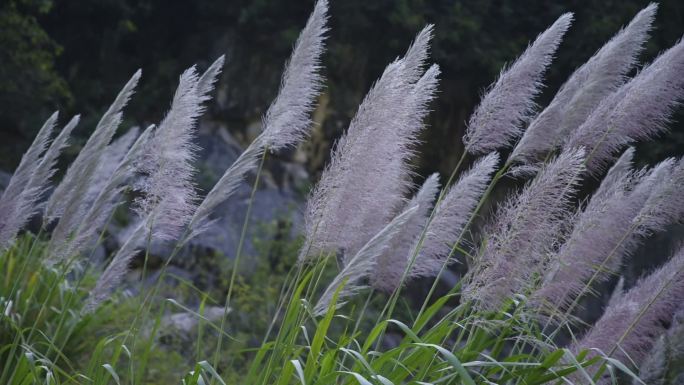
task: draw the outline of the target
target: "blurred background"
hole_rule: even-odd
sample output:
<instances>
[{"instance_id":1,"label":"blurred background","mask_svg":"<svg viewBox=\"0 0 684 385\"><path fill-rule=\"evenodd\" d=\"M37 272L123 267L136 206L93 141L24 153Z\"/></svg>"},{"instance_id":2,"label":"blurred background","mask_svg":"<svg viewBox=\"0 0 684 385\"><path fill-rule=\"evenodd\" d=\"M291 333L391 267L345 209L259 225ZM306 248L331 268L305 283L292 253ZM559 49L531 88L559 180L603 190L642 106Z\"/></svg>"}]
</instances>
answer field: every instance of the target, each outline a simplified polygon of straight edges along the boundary
<instances>
[{"instance_id":1,"label":"blurred background","mask_svg":"<svg viewBox=\"0 0 684 385\"><path fill-rule=\"evenodd\" d=\"M63 164L74 156L123 84L139 68L143 69L142 83L126 110L124 128L158 122L167 110L181 71L195 63L202 71L217 57L226 53L226 64L215 96L200 124L199 188L207 189L260 130L260 118L277 92L282 68L313 5L313 0L100 0L96 1L2 0L0 7L0 166L6 178L15 167L40 126L53 110L60 110L62 123L73 114L82 113L81 125ZM567 77L649 2L645 0L494 0L470 1L448 0L332 0L330 30L324 61L326 87L314 114L315 126L310 140L297 149L270 157L253 215L255 225L247 252L266 254L273 266L289 246L276 242L288 237L290 226L298 223L307 191L325 165L332 144L346 128L364 94L389 62L404 52L417 32L427 23L436 24L431 59L442 67L441 87L415 160L418 179L438 170L446 178L461 155L465 123L485 88L494 81L502 67L516 58L533 38L564 12L575 12L575 20L547 74L547 86L538 103L544 106ZM660 3L653 33L641 58L644 64L680 39L684 22L684 1L665 0ZM215 228L196 241L202 251L229 254L234 250L245 210L245 199L240 198L223 208ZM674 117L669 135L638 146L638 163L645 164L684 154L684 107ZM678 228L653 241L625 270L632 280L659 258L665 258ZM257 242L260 222L272 225L267 249ZM518 182L512 181L500 191L500 196ZM247 183L241 191L243 198L250 192ZM178 274L189 274L179 266Z\"/></svg>"},{"instance_id":2,"label":"blurred background","mask_svg":"<svg viewBox=\"0 0 684 385\"><path fill-rule=\"evenodd\" d=\"M66 116L76 113L83 114L79 138L84 139L123 84L137 68L143 68L143 80L137 94L127 109L127 125L156 122L164 115L180 73L194 63L202 70L222 53L228 56L217 100L211 104L205 119L225 128L241 144L249 140L259 128L260 117L276 93L283 65L299 32L312 8L313 0L276 1L272 0L94 0L90 1L4 0L0 8L0 150L2 154L0 169L12 171L48 113L58 109ZM346 128L362 97L387 63L403 53L416 33L428 22L436 25L431 58L443 68L439 99L435 102L418 163L421 175L434 171L449 172L459 157L464 124L486 86L492 82L502 67L521 53L529 42L564 12L575 12L575 21L547 75L547 87L539 102L544 105L573 70L587 59L639 10L649 3L645 0L608 1L538 0L461 1L455 0L343 0L331 2L331 29L324 63L327 85L316 119L321 125L299 159L314 176L324 163L331 143ZM674 44L681 37L684 20L684 1L661 1L653 33L641 60L649 62L658 52ZM669 136L639 148L642 162L684 153L684 120L680 112Z\"/></svg>"}]
</instances>

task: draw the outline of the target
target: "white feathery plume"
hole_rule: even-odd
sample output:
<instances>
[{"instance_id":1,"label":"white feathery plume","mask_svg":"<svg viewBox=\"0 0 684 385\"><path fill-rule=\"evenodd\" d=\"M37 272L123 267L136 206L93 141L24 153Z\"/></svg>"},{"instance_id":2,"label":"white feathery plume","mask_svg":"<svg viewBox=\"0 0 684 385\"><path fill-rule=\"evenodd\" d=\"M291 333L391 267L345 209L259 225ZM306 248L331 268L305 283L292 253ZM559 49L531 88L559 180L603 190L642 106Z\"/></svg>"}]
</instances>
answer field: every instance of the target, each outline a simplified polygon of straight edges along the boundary
<instances>
[{"instance_id":1,"label":"white feathery plume","mask_svg":"<svg viewBox=\"0 0 684 385\"><path fill-rule=\"evenodd\" d=\"M532 295L531 302L535 307L553 312L567 309L584 295L590 292L592 283L604 281L619 270L625 257L630 255L641 242L633 223L656 187L668 181L673 165L673 159L668 159L647 172L642 171L622 173L623 163L618 162L600 188L577 218L571 233L566 241L552 257L550 267L540 288Z\"/></svg>"},{"instance_id":2,"label":"white feathery plume","mask_svg":"<svg viewBox=\"0 0 684 385\"><path fill-rule=\"evenodd\" d=\"M119 284L142 241L146 239L165 241L177 239L190 220L196 208L196 195L193 182L193 177L196 171L192 164L195 157L196 146L193 142L197 120L204 110L202 103L208 99L207 94L212 88L205 84L214 84L213 79L205 82L202 89L198 89L199 77L194 66L182 73L169 111L158 127L145 142L142 159L137 162L136 169L143 176L142 183L137 183L135 187L145 195L135 201L135 209L140 218L140 222L110 263L98 281L87 302L86 309L91 310L108 297L113 289ZM211 68L213 78L219 73Z\"/></svg>"},{"instance_id":3,"label":"white feathery plume","mask_svg":"<svg viewBox=\"0 0 684 385\"><path fill-rule=\"evenodd\" d=\"M49 139L58 116L55 112L45 123L34 140L32 145L22 158L19 166L11 179L0 201L0 249L7 247L13 240L18 232L37 210L37 203L47 187L51 178L55 172L54 167L61 150L67 145L67 141L72 131L79 121L79 116L75 116L64 128L48 148Z\"/></svg>"},{"instance_id":4,"label":"white feathery plume","mask_svg":"<svg viewBox=\"0 0 684 385\"><path fill-rule=\"evenodd\" d=\"M380 258L373 277L373 287L388 292L395 290L399 285L407 267L417 249L415 260L406 276L406 282L412 278L436 276L449 256L453 243L457 241L487 185L491 175L496 168L499 158L498 154L494 152L478 160L469 171L462 174L457 182L447 190L430 217L433 202L439 186L436 174L428 178L416 196L406 206L419 206L419 213L408 223L392 245ZM427 224L424 240L420 242L421 235Z\"/></svg>"},{"instance_id":5,"label":"white feathery plume","mask_svg":"<svg viewBox=\"0 0 684 385\"><path fill-rule=\"evenodd\" d=\"M439 175L434 173L426 179L420 189L411 200L407 202L405 208L417 207L417 211L405 225L394 240L378 258L370 278L374 288L387 292L392 292L399 286L407 266L416 241L425 228L431 213L435 199L440 189Z\"/></svg>"},{"instance_id":6,"label":"white feathery plume","mask_svg":"<svg viewBox=\"0 0 684 385\"><path fill-rule=\"evenodd\" d=\"M624 277L621 276L618 281L613 290L606 306L608 307L615 306L618 302L624 293L624 285L625 285L624 281Z\"/></svg>"},{"instance_id":7,"label":"white feathery plume","mask_svg":"<svg viewBox=\"0 0 684 385\"><path fill-rule=\"evenodd\" d=\"M363 100L345 135L337 142L328 165L307 203L306 222L306 240L299 262L304 262L310 256L329 251L343 251L345 265L368 240L371 234L375 234L387 224L396 210L400 208L411 186L408 160L412 156L418 133L424 126L422 122L428 111L427 106L435 93L439 71L438 66L432 66L420 76L426 58L432 27L428 26L419 34L405 57L390 64Z\"/></svg>"},{"instance_id":8,"label":"white feathery plume","mask_svg":"<svg viewBox=\"0 0 684 385\"><path fill-rule=\"evenodd\" d=\"M407 65L415 59L412 55L416 43L414 43L402 64L401 75L408 88L402 100L397 101L401 107L400 114L394 118L396 122L394 131L389 134L391 140L386 146L375 149L377 156L383 156L390 165L387 169L384 178L379 178L371 187L376 191L369 191L369 196L377 196L380 192L395 189L405 197L410 192L412 185L409 179L412 174L412 170L409 161L415 154L415 146L418 141L418 134L425 128L424 121L429 111L429 104L436 95L439 80L440 70L437 65L430 66L421 76L413 77L411 73L417 70ZM425 50L418 51L425 54ZM418 71L423 71L421 66ZM425 29L431 29L430 25Z\"/></svg>"},{"instance_id":9,"label":"white feathery plume","mask_svg":"<svg viewBox=\"0 0 684 385\"><path fill-rule=\"evenodd\" d=\"M509 159L525 163L539 161L543 155L549 152L561 143L564 138L581 125L601 101L625 82L627 73L633 69L648 37L657 9L657 4L651 3L637 14L629 24L614 36L584 64L577 69L563 85L550 103L530 124L525 133L510 155Z\"/></svg>"},{"instance_id":10,"label":"white feathery plume","mask_svg":"<svg viewBox=\"0 0 684 385\"><path fill-rule=\"evenodd\" d=\"M668 351L667 353L668 347L666 343L666 333L660 336L653 345L646 356L643 363L639 368L639 379L634 378L631 385L641 385L645 384L650 385L667 385L666 379L667 371L670 361ZM603 377L599 383L599 385L609 385L612 381L607 377Z\"/></svg>"},{"instance_id":11,"label":"white feathery plume","mask_svg":"<svg viewBox=\"0 0 684 385\"><path fill-rule=\"evenodd\" d=\"M139 245L149 236L149 228L145 223L141 221L139 226L131 234L124 244L119 249L110 263L107 268L99 278L95 286L86 300L83 310L84 313L89 313L93 311L103 302L109 297L112 292L120 283L128 270L131 261L140 250Z\"/></svg>"},{"instance_id":12,"label":"white feathery plume","mask_svg":"<svg viewBox=\"0 0 684 385\"><path fill-rule=\"evenodd\" d=\"M34 139L30 147L24 154L18 166L10 180L0 199L0 226L5 226L16 227L12 224L15 220L16 206L25 187L31 178L40 160L41 155L46 151L56 122L58 117L58 112L54 112L44 123ZM3 242L7 240L3 238Z\"/></svg>"},{"instance_id":13,"label":"white feathery plume","mask_svg":"<svg viewBox=\"0 0 684 385\"><path fill-rule=\"evenodd\" d=\"M684 72L684 42L680 40L677 44L658 56L653 63L648 66L632 79L604 99L589 116L585 122L566 140L565 147L584 147L588 150L587 168L590 173L595 175L604 169L613 158L616 151L630 143L652 137L663 131L672 114L684 96L684 77L680 75Z\"/></svg>"},{"instance_id":14,"label":"white feathery plume","mask_svg":"<svg viewBox=\"0 0 684 385\"><path fill-rule=\"evenodd\" d=\"M120 137L116 139L105 148L101 156L101 160L96 171L93 175L91 183L86 193L82 199L87 200L87 206L90 207L104 187L108 184L110 179L115 173L121 162L128 152L131 146L138 137L140 132L139 127L133 127Z\"/></svg>"},{"instance_id":15,"label":"white feathery plume","mask_svg":"<svg viewBox=\"0 0 684 385\"><path fill-rule=\"evenodd\" d=\"M673 320L672 324L666 333L660 336L640 366L639 371L639 376L642 381L633 380L632 385L644 385L642 384L655 385L680 384L684 382L684 373L681 369L681 363L684 358L684 310L679 310ZM668 376L670 376L671 381L668 381Z\"/></svg>"},{"instance_id":16,"label":"white feathery plume","mask_svg":"<svg viewBox=\"0 0 684 385\"><path fill-rule=\"evenodd\" d=\"M511 166L505 174L507 176L513 179L530 179L536 175L543 166L543 162L535 162L537 163L525 164L512 164ZM510 158L508 161L510 162Z\"/></svg>"},{"instance_id":17,"label":"white feathery plume","mask_svg":"<svg viewBox=\"0 0 684 385\"><path fill-rule=\"evenodd\" d=\"M80 120L80 115L75 115L67 124L53 141L48 149L42 157L30 180L25 189L33 189L37 200L40 195L44 193L50 180L56 171L55 166L58 158L64 148L68 146L68 141L72 132L78 124Z\"/></svg>"},{"instance_id":18,"label":"white feathery plume","mask_svg":"<svg viewBox=\"0 0 684 385\"><path fill-rule=\"evenodd\" d=\"M106 173L109 177L100 188L82 219L78 228L71 237L61 246L57 245L51 254L51 259L47 262L52 265L58 260L65 257L77 255L82 252L84 247L88 246L96 234L104 228L106 222L114 210L121 202L120 195L124 190L127 182L133 176L134 165L143 155L147 141L152 135L155 126L151 125L139 136L122 159L117 163L115 169L110 173ZM139 132L137 128L131 129L115 143L117 147L126 147L125 143ZM113 153L105 156L113 161L119 149L111 148Z\"/></svg>"},{"instance_id":19,"label":"white feathery plume","mask_svg":"<svg viewBox=\"0 0 684 385\"><path fill-rule=\"evenodd\" d=\"M189 224L193 236L205 230L209 223L208 218L215 208L230 197L241 184L246 174L258 167L260 157L263 156L263 136L260 135L247 147L230 167L225 172L219 180L205 197L195 212Z\"/></svg>"},{"instance_id":20,"label":"white feathery plume","mask_svg":"<svg viewBox=\"0 0 684 385\"><path fill-rule=\"evenodd\" d=\"M388 168L388 162L371 151L370 144L386 145L389 141L378 139L388 136L385 132L395 128L393 118L399 115L398 106L402 93L397 90L399 82L390 78L399 78L399 62L393 62L385 70L381 77L368 93L361 104L347 131L336 143L331 155L331 159L322 174L321 178L308 199L305 216L306 234L307 241L300 257L300 263L310 256L329 251L339 251L353 255L367 241L359 239L359 234L374 234L379 229L369 229L355 228L351 226L351 217L358 216L364 211L370 183L376 183ZM392 191L390 195L375 203L382 204L383 217L387 216L396 209L403 198L401 191ZM353 174L360 172L351 184Z\"/></svg>"},{"instance_id":21,"label":"white feathery plume","mask_svg":"<svg viewBox=\"0 0 684 385\"><path fill-rule=\"evenodd\" d=\"M119 156L118 151L123 148L128 147L127 151L117 164L115 169L111 172L106 184L101 187L98 194L81 224L81 227L94 228L101 227L95 224L104 222L92 220L97 216L108 216L111 212L113 208L114 202L119 194L123 191L126 182L131 180L136 169L143 160L145 153L149 148L149 141L153 137L156 126L150 124L139 136L137 127L129 130L126 135L122 136L110 155L113 159ZM137 137L132 145L128 146L128 141L137 135Z\"/></svg>"},{"instance_id":22,"label":"white feathery plume","mask_svg":"<svg viewBox=\"0 0 684 385\"><path fill-rule=\"evenodd\" d=\"M413 172L409 163L414 154L414 145L418 140L417 135L424 127L423 121L428 112L428 105L436 93L439 71L438 65L433 65L417 80L404 101L405 105L402 117L398 115L403 132L394 133L399 135L393 138L395 149L391 149L392 141L388 142L388 146L383 149L376 149L377 155L384 158L388 164L384 174L366 188L365 207L372 207L378 203L374 202L385 193L392 191L401 193L402 197L408 195L412 185L410 177ZM389 221L386 213L378 211L378 216L368 215L353 217L351 221L361 228L380 228ZM392 212L396 212L403 205L403 200L393 207ZM411 49L407 58L411 60ZM405 65L406 70L413 69ZM352 257L349 253L345 257ZM407 78L411 80L410 73ZM409 250L405 248L404 253Z\"/></svg>"},{"instance_id":23,"label":"white feathery plume","mask_svg":"<svg viewBox=\"0 0 684 385\"><path fill-rule=\"evenodd\" d=\"M52 178L56 171L55 167L59 156L64 148L68 146L68 141L74 128L77 126L80 120L80 115L75 115L67 124L53 141L48 149L42 157L31 178L26 186L23 194L25 202L34 209L28 214L27 212L26 221L38 210L38 202L45 193Z\"/></svg>"},{"instance_id":24,"label":"white feathery plume","mask_svg":"<svg viewBox=\"0 0 684 385\"><path fill-rule=\"evenodd\" d=\"M401 63L402 67L402 75L405 81L409 83L414 83L424 76L424 66L429 56L428 50L434 33L434 25L428 24L417 34L411 45L408 49Z\"/></svg>"},{"instance_id":25,"label":"white feathery plume","mask_svg":"<svg viewBox=\"0 0 684 385\"><path fill-rule=\"evenodd\" d=\"M410 277L432 277L438 274L450 253L453 246L457 242L470 218L482 195L488 186L491 176L495 171L499 161L499 153L493 152L478 160L469 170L461 175L456 183L448 189L443 198L437 205L427 229L425 238L422 244L410 273ZM415 247L408 249L413 251Z\"/></svg>"},{"instance_id":26,"label":"white feathery plume","mask_svg":"<svg viewBox=\"0 0 684 385\"><path fill-rule=\"evenodd\" d=\"M597 197L601 197L606 194L609 194L612 189L614 184L618 183L624 179L632 170L635 148L633 147L628 147L609 170L608 172L601 182L600 186L593 195L594 199Z\"/></svg>"},{"instance_id":27,"label":"white feathery plume","mask_svg":"<svg viewBox=\"0 0 684 385\"><path fill-rule=\"evenodd\" d=\"M670 117L681 104L684 93L684 80L681 75L684 71L684 42L680 39L675 45L661 54L646 68L629 83L628 91L623 100L619 103L615 112L617 119L624 126L618 129L631 140L643 140L651 138L664 130L666 124L670 122ZM641 113L636 115L633 110Z\"/></svg>"},{"instance_id":28,"label":"white feathery plume","mask_svg":"<svg viewBox=\"0 0 684 385\"><path fill-rule=\"evenodd\" d=\"M320 61L324 48L325 34L328 30L327 24L328 0L318 0L309 18L305 27L296 41L292 54L285 68L282 78L279 92L263 118L265 145L272 150L276 150L295 145L308 136L311 125L310 113L315 108L315 100L318 96L323 86Z\"/></svg>"},{"instance_id":29,"label":"white feathery plume","mask_svg":"<svg viewBox=\"0 0 684 385\"><path fill-rule=\"evenodd\" d=\"M576 189L580 174L583 170L584 150L562 152L557 158L545 166L533 180L515 197L508 199L498 211L494 224L487 234L487 239L468 276L468 280L463 291L464 299L475 302L477 306L486 309L498 308L503 301L528 288L536 275L541 272L559 234L561 228L569 214L569 202Z\"/></svg>"},{"instance_id":30,"label":"white feathery plume","mask_svg":"<svg viewBox=\"0 0 684 385\"><path fill-rule=\"evenodd\" d=\"M105 177L101 184L92 190L98 195L88 213L84 218L74 240L69 242L69 247L66 251L69 255L80 251L103 225L107 218L119 203L117 199L124 188L124 184L131 176L133 165L141 161L145 149L153 145L146 142L153 136L155 126L150 126L138 138L131 148L131 142L137 137L138 129L131 130L108 147L109 153L104 159L110 158L111 162L103 161L100 167L111 167L100 174ZM210 94L223 67L224 57L222 54L197 80L196 91L199 104L210 99Z\"/></svg>"},{"instance_id":31,"label":"white feathery plume","mask_svg":"<svg viewBox=\"0 0 684 385\"><path fill-rule=\"evenodd\" d=\"M594 195L584 209L577 215L571 232L567 239L553 255L541 286L531 297L530 303L535 307L554 312L565 309L583 293L587 282L598 269L602 281L620 267L623 256L633 248L634 244L631 237L626 237L632 220L643 204L649 193L645 188L642 193L630 193L631 184L638 182L641 175L627 173L607 184L605 180L599 189L603 191Z\"/></svg>"},{"instance_id":32,"label":"white feathery plume","mask_svg":"<svg viewBox=\"0 0 684 385\"><path fill-rule=\"evenodd\" d=\"M48 221L62 216L69 205L78 206L81 196L90 184L90 180L95 172L100 162L100 158L105 148L110 142L122 120L122 111L130 99L141 76L141 70L138 70L131 78L119 93L109 108L102 117L86 143L68 169L65 176L55 189L47 203L45 215ZM83 208L81 207L75 210L72 206L71 210L82 214ZM68 227L69 230L74 230L66 223L61 227ZM72 222L68 220L64 222Z\"/></svg>"},{"instance_id":33,"label":"white feathery plume","mask_svg":"<svg viewBox=\"0 0 684 385\"><path fill-rule=\"evenodd\" d=\"M680 308L682 298L684 298L684 248L675 254L667 263L644 278L640 279L635 286L614 301L605 310L603 315L594 325L585 336L571 346L571 351L577 353L582 350L589 349L595 349L606 355L624 362L634 362L637 366L642 363L646 353L653 345L656 338L664 332L664 327L671 322L675 312ZM591 351L589 357L597 355L596 351Z\"/></svg>"},{"instance_id":34,"label":"white feathery plume","mask_svg":"<svg viewBox=\"0 0 684 385\"><path fill-rule=\"evenodd\" d=\"M197 89L197 93L202 103L211 99L210 93L212 92L215 87L216 82L223 68L225 60L225 55L221 55L220 57L216 59L202 75L198 78L196 89Z\"/></svg>"},{"instance_id":35,"label":"white feathery plume","mask_svg":"<svg viewBox=\"0 0 684 385\"><path fill-rule=\"evenodd\" d=\"M3 201L9 201L15 199L20 195L24 188L28 183L36 168L40 161L42 154L47 150L59 113L55 111L44 123L34 139L30 147L24 154L7 187L3 193L2 198ZM8 218L2 214L2 218Z\"/></svg>"},{"instance_id":36,"label":"white feathery plume","mask_svg":"<svg viewBox=\"0 0 684 385\"><path fill-rule=\"evenodd\" d=\"M154 216L153 239L172 240L178 237L194 212L197 199L193 179L196 171L193 165L197 148L193 142L195 138L195 127L197 120L204 110L202 103L208 97L197 89L199 77L194 65L182 74L169 111L147 142L143 158L136 167L143 177L134 187L144 195L135 201L135 208L141 218ZM169 205L167 210L158 210L162 203L173 199L174 205ZM208 88L203 91L208 92L212 88Z\"/></svg>"},{"instance_id":37,"label":"white feathery plume","mask_svg":"<svg viewBox=\"0 0 684 385\"><path fill-rule=\"evenodd\" d=\"M377 262L377 258L386 250L395 238L418 211L418 206L413 206L408 208L398 215L388 224L370 239L349 261L333 280L322 295L312 311L316 315L320 315L326 312L331 302L336 291L344 283L344 287L340 290L338 297L338 301L351 296L366 287L360 282L371 273ZM336 306L340 307L344 303L338 302Z\"/></svg>"},{"instance_id":38,"label":"white feathery plume","mask_svg":"<svg viewBox=\"0 0 684 385\"><path fill-rule=\"evenodd\" d=\"M390 166L386 170L383 178L378 179L370 187L375 190L368 191L368 203L373 204L373 198L384 192L394 190L402 194L402 197L407 196L412 188L411 176L413 172L410 163L415 154L415 147L419 140L418 135L425 127L424 121L429 111L429 104L436 95L439 80L440 70L438 65L434 64L427 69L421 76L413 76L411 72L416 72L416 68L408 66L412 62L416 62L415 56L412 51L426 55L426 51L414 49L418 44L414 43L402 64L402 81L409 82L409 88L403 99L397 102L404 105L397 118L396 128L389 139L391 140L386 147L376 147L377 156L384 157ZM428 26L418 35L417 42L423 44L420 40L427 30L429 35L432 26ZM422 71L422 65L417 71ZM425 60L421 59L420 64ZM424 44L428 44L426 40Z\"/></svg>"},{"instance_id":39,"label":"white feathery plume","mask_svg":"<svg viewBox=\"0 0 684 385\"><path fill-rule=\"evenodd\" d=\"M681 189L684 184L684 158L680 158L677 162L672 164L669 175L664 176L654 184L651 194L638 215L633 221L634 226L636 226L636 233L640 236L645 237L649 236L653 233L664 230L667 225L680 222L684 219L684 197L681 192Z\"/></svg>"},{"instance_id":40,"label":"white feathery plume","mask_svg":"<svg viewBox=\"0 0 684 385\"><path fill-rule=\"evenodd\" d=\"M266 148L276 150L295 145L307 136L311 121L309 116L315 105L315 100L322 89L322 77L320 73L320 58L323 52L325 39L328 4L327 0L319 0L295 44L292 55L286 65L278 95L269 108L263 119L264 131L255 139L226 171L200 204L189 224L193 236L204 230L208 223L209 216L217 206L230 197L243 180L247 173L257 168Z\"/></svg>"},{"instance_id":41,"label":"white feathery plume","mask_svg":"<svg viewBox=\"0 0 684 385\"><path fill-rule=\"evenodd\" d=\"M559 44L572 21L572 13L565 13L556 22L538 37L510 67L502 71L497 81L491 86L470 118L466 132L463 140L467 151L472 154L480 154L485 153L508 146L521 134L523 126L531 117L536 107L535 98L541 91L543 74L550 63Z\"/></svg>"},{"instance_id":42,"label":"white feathery plume","mask_svg":"<svg viewBox=\"0 0 684 385\"><path fill-rule=\"evenodd\" d=\"M67 170L66 174L53 192L47 203L45 210L44 224L50 223L53 219L60 218L52 232L49 247L51 254L46 261L48 265L67 257L60 252L69 240L75 236L75 232L89 208L90 202L81 198L87 193L89 187L93 182L94 176L101 162L106 147L111 140L122 120L122 111L132 95L141 75L142 71L138 70L127 83L119 93L112 104L99 121L93 133Z\"/></svg>"}]
</instances>

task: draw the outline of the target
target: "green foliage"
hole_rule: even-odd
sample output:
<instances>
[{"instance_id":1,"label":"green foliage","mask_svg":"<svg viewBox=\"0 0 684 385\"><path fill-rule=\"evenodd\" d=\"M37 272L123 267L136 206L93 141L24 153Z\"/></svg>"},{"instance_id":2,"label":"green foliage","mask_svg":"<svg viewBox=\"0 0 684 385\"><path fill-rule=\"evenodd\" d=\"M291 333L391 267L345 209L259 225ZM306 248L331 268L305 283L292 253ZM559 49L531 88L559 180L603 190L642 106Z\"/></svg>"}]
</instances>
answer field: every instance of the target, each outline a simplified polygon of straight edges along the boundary
<instances>
[{"instance_id":1,"label":"green foliage","mask_svg":"<svg viewBox=\"0 0 684 385\"><path fill-rule=\"evenodd\" d=\"M278 259L260 258L249 275L239 275L223 331L220 320L208 320L203 316L206 306L221 304L214 299L225 295L227 281L208 292L197 289L189 282L181 281L166 289L176 294L174 301L150 296L154 288L132 298L119 297L91 314L83 315L79 306L94 281L91 273L67 278L57 268L45 268L40 260L44 245L39 239L24 234L13 247L0 255L0 273L3 278L0 288L0 351L2 384L169 384L181 380L186 384L272 383L279 384L370 384L435 383L476 384L503 383L530 384L553 383L601 360L597 357L590 359L576 358L567 350L556 347L544 337L523 311L523 297L495 313L477 313L467 305L452 306L450 300L458 295L458 286L418 314L403 313L385 314L382 309L386 301L377 295L356 298L338 310L334 300L323 318L312 317L312 305L334 272L334 262L328 259L306 269L294 264L300 241L277 240L269 244L265 241L257 247L261 252L278 250ZM164 315L188 311L199 321L192 331L175 331L164 323ZM220 333L225 340L215 363L211 359ZM191 310L181 303L194 297L201 300L197 311ZM215 274L228 278L229 272L220 262ZM279 226L265 225L272 230Z\"/></svg>"},{"instance_id":2,"label":"green foliage","mask_svg":"<svg viewBox=\"0 0 684 385\"><path fill-rule=\"evenodd\" d=\"M442 314L444 300L439 301L411 326L411 322L407 323L391 318L378 320L372 330L358 330L357 318L365 315L355 307L345 306L358 311L349 313L339 313L333 304L321 319L311 319L308 294L316 292L316 275L322 271L320 265L305 273L292 293L278 334L272 342L265 344L258 350L249 372L243 378L246 383L320 384L359 383L363 384L436 383L504 383L513 380L517 383L538 384L552 382L562 375L571 373L597 360L568 363L569 352L549 346L540 346L533 355L523 342L505 353L502 347L504 341L521 337L531 343L541 337L530 329L529 323L515 310L488 315L476 314L464 305ZM391 330L401 338L395 346L377 349L381 335Z\"/></svg>"},{"instance_id":3,"label":"green foliage","mask_svg":"<svg viewBox=\"0 0 684 385\"><path fill-rule=\"evenodd\" d=\"M131 373L126 371L116 372L117 362L122 366L147 355L149 359L141 372L145 384L166 384L177 381L184 373L184 367L192 362L177 352L174 345L158 345L155 338L141 338L139 343L122 345L126 335L133 332L132 327L141 302L134 298L122 298L115 303L106 304L91 314L82 314L83 301L97 277L89 272L67 277L58 269L44 266L41 259L45 251L46 243L32 236L24 235L8 250L0 254L0 274L3 278L0 284L0 353L0 384L80 384L85 383L108 384L113 372L123 381L128 381ZM149 334L158 317L145 320L142 327ZM154 347L154 354L148 354Z\"/></svg>"},{"instance_id":4,"label":"green foliage","mask_svg":"<svg viewBox=\"0 0 684 385\"><path fill-rule=\"evenodd\" d=\"M15 246L0 255L0 273L4 277L0 289L0 307L4 310L0 322L0 346L4 347L0 355L0 361L4 362L0 375L0 383L22 384L21 378L36 376L35 368L48 362L54 363L55 368L45 367L46 372L40 375L60 375L52 370L60 368L71 369L91 353L94 347L91 337L103 333L107 333L106 328L92 328L93 324L99 324L100 313L85 316L81 315L82 298L87 292L88 279L79 280L85 286L75 285L58 271L42 266L41 257L44 250L44 244L35 238L25 235L19 239Z\"/></svg>"},{"instance_id":5,"label":"green foliage","mask_svg":"<svg viewBox=\"0 0 684 385\"><path fill-rule=\"evenodd\" d=\"M55 62L62 49L47 33L39 23L36 16L45 14L50 10L52 2L44 0L9 0L0 5L0 64L0 124L3 128L3 141L14 145L3 147L4 156L0 162L0 167L4 169L14 169L23 149L28 146L39 128L41 116L47 114L56 104L69 104L71 95L65 81L55 68Z\"/></svg>"}]
</instances>

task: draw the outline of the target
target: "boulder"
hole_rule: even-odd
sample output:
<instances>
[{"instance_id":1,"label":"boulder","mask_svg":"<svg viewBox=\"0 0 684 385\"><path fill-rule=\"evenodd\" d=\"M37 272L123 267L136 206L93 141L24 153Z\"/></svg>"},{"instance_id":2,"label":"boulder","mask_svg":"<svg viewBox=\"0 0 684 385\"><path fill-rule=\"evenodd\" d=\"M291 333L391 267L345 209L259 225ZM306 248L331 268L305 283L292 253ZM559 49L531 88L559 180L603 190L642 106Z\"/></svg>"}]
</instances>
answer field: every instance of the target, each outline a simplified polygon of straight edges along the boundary
<instances>
[{"instance_id":1,"label":"boulder","mask_svg":"<svg viewBox=\"0 0 684 385\"><path fill-rule=\"evenodd\" d=\"M189 334L195 331L201 315L190 312L180 312L164 316L161 321L162 329L166 330L169 328L184 334ZM224 307L212 306L207 306L204 310L202 315L204 322L215 322L220 321L224 314L224 313L228 313L232 310L228 307L227 312Z\"/></svg>"}]
</instances>

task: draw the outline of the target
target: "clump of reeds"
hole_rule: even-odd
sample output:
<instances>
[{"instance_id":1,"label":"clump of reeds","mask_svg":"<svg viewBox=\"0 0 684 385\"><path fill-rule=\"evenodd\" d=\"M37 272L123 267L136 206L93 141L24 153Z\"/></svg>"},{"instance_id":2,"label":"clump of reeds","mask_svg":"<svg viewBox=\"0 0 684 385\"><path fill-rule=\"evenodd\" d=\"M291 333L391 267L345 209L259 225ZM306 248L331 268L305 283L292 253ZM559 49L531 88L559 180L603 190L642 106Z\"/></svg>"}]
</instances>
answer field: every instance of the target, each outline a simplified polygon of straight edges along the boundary
<instances>
[{"instance_id":1,"label":"clump of reeds","mask_svg":"<svg viewBox=\"0 0 684 385\"><path fill-rule=\"evenodd\" d=\"M330 161L307 201L304 238L291 291L276 342L293 347L302 329L309 344L306 365L293 357L282 372L305 380L330 378L316 375L319 354L329 367L340 358L321 353L328 328L338 307L368 286L391 295L381 314L371 341L351 351L355 335L332 350L354 356L365 369L385 370L361 359L391 322L397 325L413 340L394 361L434 348L455 371L447 378L473 384L479 374L486 384L507 374L489 370L465 350L456 355L442 346L451 343L454 351L464 342L473 350L484 339L482 354L503 354L506 342L489 331L504 323L505 337L516 341L510 350L525 353L551 342L559 327L583 333L553 360L572 367L573 354L583 361L567 374L578 381L607 381L607 374L621 361L624 367L639 367L664 332L684 299L684 251L678 251L669 261L623 292L622 285L613 295L601 318L583 331L574 318L582 300L615 274L644 239L684 219L684 159L669 158L651 168L633 169L631 144L661 134L684 96L684 43L680 41L629 78L650 30L657 7L651 3L570 77L547 107L540 109L535 100L543 86L543 77L574 17L565 13L543 33L493 82L470 118L464 140L466 154L475 160L467 171L456 170L447 180L432 174L416 189L411 161L439 83L440 67L427 64L433 26L425 26L403 56L389 64L361 103L345 134L335 143ZM124 87L49 197L45 197L58 158L80 117L76 116L51 140L58 113L47 119L0 198L0 248L7 251L29 219L40 211L49 241L43 264L61 268L65 276L83 261L85 253L130 190L136 195L129 208L138 220L84 302L85 312L95 311L119 285L133 258L152 241L177 242L177 248L210 225L214 209L232 194L247 173L257 170L268 152L296 145L306 138L312 123L310 116L323 85L320 69L327 26L328 1L318 0L284 70L279 93L263 117L263 131L202 199L194 189L195 128L223 65L222 56L201 75L194 66L183 72L168 112L159 124L141 131L134 127L114 141L125 107L142 75L138 70ZM468 273L439 306L457 292L462 303L420 339L417 335L440 308L428 307L436 282L410 327L390 317L401 291L411 279L438 278L455 259L455 250L467 254ZM464 241L496 183L508 174L530 178L499 205L474 246ZM317 286L329 257L337 257L340 270L323 291ZM588 198L580 201L576 194L588 178L604 176L599 188ZM405 369L417 378L433 378L446 368L413 372L410 361ZM313 343L306 332L305 319L318 323ZM364 379L341 359L338 372ZM273 349L271 360L290 358L284 350ZM537 325L537 335L522 327L524 321ZM385 384L394 382L376 373L372 380ZM458 338L444 324L462 328ZM513 147L502 167L499 156ZM271 379L269 369L253 378ZM650 363L651 373L659 370L658 364ZM458 358L471 360L467 367ZM548 381L566 376L558 373Z\"/></svg>"}]
</instances>

